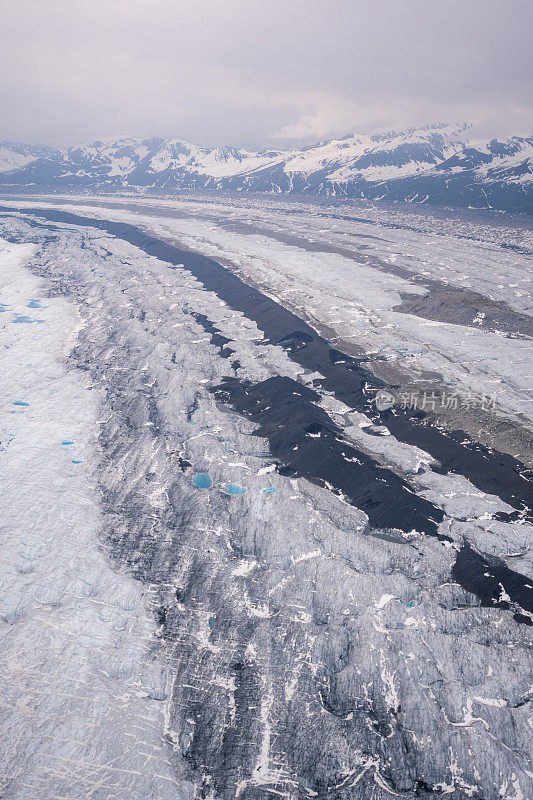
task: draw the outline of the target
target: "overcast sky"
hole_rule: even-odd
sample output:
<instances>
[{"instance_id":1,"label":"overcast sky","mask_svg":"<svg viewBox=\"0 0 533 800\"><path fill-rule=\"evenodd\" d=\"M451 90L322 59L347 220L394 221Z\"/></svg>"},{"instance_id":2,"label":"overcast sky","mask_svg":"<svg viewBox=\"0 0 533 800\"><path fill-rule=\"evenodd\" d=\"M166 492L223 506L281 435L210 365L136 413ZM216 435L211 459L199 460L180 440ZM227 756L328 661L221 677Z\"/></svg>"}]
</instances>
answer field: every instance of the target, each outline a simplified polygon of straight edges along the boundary
<instances>
[{"instance_id":1,"label":"overcast sky","mask_svg":"<svg viewBox=\"0 0 533 800\"><path fill-rule=\"evenodd\" d=\"M290 146L356 131L368 133L440 121L474 121L479 135L533 135L531 32L533 28L533 0L0 0L1 15L0 80L0 139L66 144L122 133L145 136L172 136L203 144L235 143L256 146Z\"/></svg>"}]
</instances>

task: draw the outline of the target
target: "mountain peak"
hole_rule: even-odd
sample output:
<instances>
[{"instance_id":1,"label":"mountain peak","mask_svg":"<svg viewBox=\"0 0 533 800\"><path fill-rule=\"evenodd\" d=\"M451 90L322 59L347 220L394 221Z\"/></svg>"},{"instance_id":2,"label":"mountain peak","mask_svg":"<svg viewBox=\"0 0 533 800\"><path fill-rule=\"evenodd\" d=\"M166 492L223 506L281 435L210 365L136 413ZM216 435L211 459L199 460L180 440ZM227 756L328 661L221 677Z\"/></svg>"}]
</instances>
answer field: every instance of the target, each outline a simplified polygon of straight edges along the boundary
<instances>
[{"instance_id":1,"label":"mountain peak","mask_svg":"<svg viewBox=\"0 0 533 800\"><path fill-rule=\"evenodd\" d=\"M367 136L356 132L339 139L333 139L297 149L258 152L235 146L202 147L178 138L145 138L121 135L98 139L61 149L12 143L0 145L0 168L4 186L42 185L72 189L83 187L114 189L135 186L169 191L179 189L205 189L244 190L421 202L455 205L471 205L532 213L532 174L533 139L514 136L504 140L469 140L466 134L471 128L471 124L438 124Z\"/></svg>"}]
</instances>

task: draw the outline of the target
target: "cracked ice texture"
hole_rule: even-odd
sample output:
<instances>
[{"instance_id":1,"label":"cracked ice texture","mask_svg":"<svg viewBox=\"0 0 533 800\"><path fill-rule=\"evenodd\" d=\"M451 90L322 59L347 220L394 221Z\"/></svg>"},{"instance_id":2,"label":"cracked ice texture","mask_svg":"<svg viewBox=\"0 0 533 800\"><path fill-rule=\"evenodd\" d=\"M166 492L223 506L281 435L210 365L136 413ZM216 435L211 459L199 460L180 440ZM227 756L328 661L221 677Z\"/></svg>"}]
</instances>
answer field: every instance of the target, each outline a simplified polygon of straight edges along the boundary
<instances>
[{"instance_id":1,"label":"cracked ice texture","mask_svg":"<svg viewBox=\"0 0 533 800\"><path fill-rule=\"evenodd\" d=\"M263 380L275 372L298 378L299 372L280 349L258 344L258 330L194 281L186 270L175 270L100 232L65 230L48 244L43 237L31 268L45 276L51 289L78 302L87 325L80 331L73 359L106 394L101 412L101 459L94 471L103 493L103 534L116 570L126 570L152 588L161 626L161 651L172 675L167 733L179 769L184 758L203 796L254 799L279 793L289 798L335 796L351 798L439 797L517 800L527 796L527 631L514 623L511 613L483 607L449 578L455 551L423 536L405 545L364 535L366 517L320 487L264 472L272 462L264 441L250 435L253 425L217 406L207 389L232 371L190 311L203 312L222 328L250 380ZM429 488L421 478L416 490L461 509L448 495L458 487L456 476L432 476ZM401 465L421 457L396 443L367 436L371 448L382 448ZM492 540L488 525L452 519L452 535ZM180 459L213 476L214 488L206 494L193 488L191 467L180 466ZM246 495L230 498L219 490L231 480L248 488ZM502 546L511 544L519 526L501 526ZM192 423L186 418L196 396L201 410ZM266 498L260 490L274 482L278 493ZM464 486L460 500L466 502L472 487Z\"/></svg>"},{"instance_id":2,"label":"cracked ice texture","mask_svg":"<svg viewBox=\"0 0 533 800\"><path fill-rule=\"evenodd\" d=\"M2 333L2 493L2 550L0 620L1 680L0 723L0 794L8 800L24 800L29 797L156 798L168 800L190 796L186 782L178 781L164 737L164 712L168 671L152 654L155 627L140 583L114 570L97 542L101 521L97 494L91 476L97 432L98 393L91 390L81 373L65 367L63 357L73 345L81 321L74 307L63 298L52 298L38 313L45 321L41 326L4 326ZM2 300L15 310L43 292L43 283L22 266L36 247L0 241L0 267L2 275ZM12 415L7 412L16 396L28 404ZM73 446L61 446L66 434L73 440Z\"/></svg>"}]
</instances>

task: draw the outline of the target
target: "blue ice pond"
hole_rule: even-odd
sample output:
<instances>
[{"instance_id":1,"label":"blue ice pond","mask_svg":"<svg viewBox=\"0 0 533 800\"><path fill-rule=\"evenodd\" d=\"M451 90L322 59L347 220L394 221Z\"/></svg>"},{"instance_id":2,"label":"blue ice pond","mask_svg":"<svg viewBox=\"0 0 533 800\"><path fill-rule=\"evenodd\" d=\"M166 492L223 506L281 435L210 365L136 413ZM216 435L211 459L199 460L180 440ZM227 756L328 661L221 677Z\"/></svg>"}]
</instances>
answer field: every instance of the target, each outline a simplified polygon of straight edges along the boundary
<instances>
[{"instance_id":1,"label":"blue ice pond","mask_svg":"<svg viewBox=\"0 0 533 800\"><path fill-rule=\"evenodd\" d=\"M65 446L68 445L73 445L74 443L73 441L69 440L65 440L61 442L61 445Z\"/></svg>"},{"instance_id":2,"label":"blue ice pond","mask_svg":"<svg viewBox=\"0 0 533 800\"><path fill-rule=\"evenodd\" d=\"M265 488L262 491L263 494L272 494L276 492L277 492L277 488L272 486Z\"/></svg>"},{"instance_id":3,"label":"blue ice pond","mask_svg":"<svg viewBox=\"0 0 533 800\"><path fill-rule=\"evenodd\" d=\"M30 405L29 403L19 400L15 400L17 401L13 401L12 405L26 407Z\"/></svg>"},{"instance_id":4,"label":"blue ice pond","mask_svg":"<svg viewBox=\"0 0 533 800\"><path fill-rule=\"evenodd\" d=\"M194 486L201 489L209 489L212 485L212 481L211 476L207 473L199 473L194 476L193 481Z\"/></svg>"},{"instance_id":5,"label":"blue ice pond","mask_svg":"<svg viewBox=\"0 0 533 800\"><path fill-rule=\"evenodd\" d=\"M225 486L224 490L227 494L234 495L241 495L246 493L246 489L234 483L230 483Z\"/></svg>"},{"instance_id":6,"label":"blue ice pond","mask_svg":"<svg viewBox=\"0 0 533 800\"><path fill-rule=\"evenodd\" d=\"M73 465L74 464L78 464L83 463L82 460L72 460Z\"/></svg>"},{"instance_id":7,"label":"blue ice pond","mask_svg":"<svg viewBox=\"0 0 533 800\"><path fill-rule=\"evenodd\" d=\"M407 608L413 608L416 604L415 600L410 600L406 605Z\"/></svg>"},{"instance_id":8,"label":"blue ice pond","mask_svg":"<svg viewBox=\"0 0 533 800\"><path fill-rule=\"evenodd\" d=\"M7 312L8 308L9 307L2 303L0 303L0 313L4 313Z\"/></svg>"},{"instance_id":9,"label":"blue ice pond","mask_svg":"<svg viewBox=\"0 0 533 800\"><path fill-rule=\"evenodd\" d=\"M21 324L23 323L30 324L36 323L41 324L45 322L45 320L41 320L33 319L27 316L17 314L11 322Z\"/></svg>"},{"instance_id":10,"label":"blue ice pond","mask_svg":"<svg viewBox=\"0 0 533 800\"><path fill-rule=\"evenodd\" d=\"M215 626L216 622L215 618L213 617L209 617L208 622L210 629L213 630Z\"/></svg>"},{"instance_id":11,"label":"blue ice pond","mask_svg":"<svg viewBox=\"0 0 533 800\"><path fill-rule=\"evenodd\" d=\"M42 308L40 299L30 299L27 305L28 308Z\"/></svg>"}]
</instances>

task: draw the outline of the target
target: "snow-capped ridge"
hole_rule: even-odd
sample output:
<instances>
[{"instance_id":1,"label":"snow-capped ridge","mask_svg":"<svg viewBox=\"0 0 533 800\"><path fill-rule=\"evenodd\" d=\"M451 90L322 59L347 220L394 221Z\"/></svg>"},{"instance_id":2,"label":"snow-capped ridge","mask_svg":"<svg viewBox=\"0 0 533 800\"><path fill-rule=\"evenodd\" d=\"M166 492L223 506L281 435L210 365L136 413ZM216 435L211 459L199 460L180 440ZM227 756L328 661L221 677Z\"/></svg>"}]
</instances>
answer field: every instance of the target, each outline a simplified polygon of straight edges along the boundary
<instances>
[{"instance_id":1,"label":"snow-capped ridge","mask_svg":"<svg viewBox=\"0 0 533 800\"><path fill-rule=\"evenodd\" d=\"M156 190L209 189L286 193L424 202L435 204L496 208L500 210L533 212L532 190L533 138L513 136L502 140L467 138L472 125L462 124L434 124L402 131L370 135L354 132L343 137L289 150L270 149L261 152L231 145L211 147L197 145L179 138L144 138L121 135L91 140L72 147L56 149L13 143L0 145L0 169L3 186L43 185L66 188L97 187L116 189L138 186Z\"/></svg>"}]
</instances>

